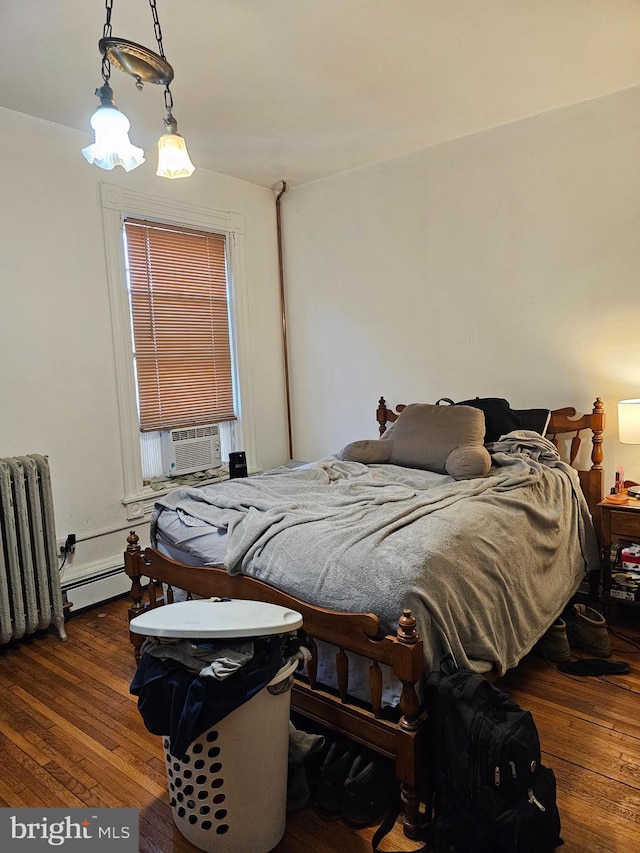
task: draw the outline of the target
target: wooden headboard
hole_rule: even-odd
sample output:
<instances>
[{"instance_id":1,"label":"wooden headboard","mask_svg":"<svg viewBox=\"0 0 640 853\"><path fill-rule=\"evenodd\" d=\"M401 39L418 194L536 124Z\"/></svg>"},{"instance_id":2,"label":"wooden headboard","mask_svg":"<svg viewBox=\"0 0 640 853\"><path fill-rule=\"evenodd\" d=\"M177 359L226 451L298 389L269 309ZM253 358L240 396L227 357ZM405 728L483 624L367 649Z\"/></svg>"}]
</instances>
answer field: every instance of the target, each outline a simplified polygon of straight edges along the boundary
<instances>
[{"instance_id":1,"label":"wooden headboard","mask_svg":"<svg viewBox=\"0 0 640 853\"><path fill-rule=\"evenodd\" d=\"M570 437L569 454L569 463L574 466L580 452L583 431L591 431L591 450L590 454L591 468L578 470L581 486L596 525L596 532L599 532L599 513L597 506L604 496L603 447L603 436L605 425L604 407L601 399L597 397L593 404L592 413L576 417L576 409L569 407L552 411L546 435L558 448L561 438Z\"/></svg>"},{"instance_id":2,"label":"wooden headboard","mask_svg":"<svg viewBox=\"0 0 640 853\"><path fill-rule=\"evenodd\" d=\"M561 446L566 438L569 444L567 461L574 467L579 459L583 437L587 436L590 430L591 450L590 455L591 467L587 469L577 469L582 489L593 518L597 534L599 534L599 512L596 505L604 498L603 461L603 436L605 425L604 405L598 396L593 404L592 412L578 417L575 408L567 407L552 411L546 435L562 453ZM397 420L399 413L407 406L399 404L395 410L388 409L385 399L381 396L376 413L380 436L386 431L387 425Z\"/></svg>"}]
</instances>

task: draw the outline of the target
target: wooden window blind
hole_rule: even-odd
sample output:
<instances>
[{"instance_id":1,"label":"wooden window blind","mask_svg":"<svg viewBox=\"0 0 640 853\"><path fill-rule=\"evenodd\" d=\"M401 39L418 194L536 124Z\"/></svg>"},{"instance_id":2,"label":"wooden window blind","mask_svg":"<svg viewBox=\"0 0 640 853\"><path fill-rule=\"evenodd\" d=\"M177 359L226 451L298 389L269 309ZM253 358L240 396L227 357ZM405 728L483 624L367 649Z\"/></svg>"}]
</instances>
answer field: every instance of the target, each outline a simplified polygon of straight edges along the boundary
<instances>
[{"instance_id":1,"label":"wooden window blind","mask_svg":"<svg viewBox=\"0 0 640 853\"><path fill-rule=\"evenodd\" d=\"M225 247L225 235L128 218L124 221L141 432L230 420L235 419L230 348Z\"/></svg>"}]
</instances>

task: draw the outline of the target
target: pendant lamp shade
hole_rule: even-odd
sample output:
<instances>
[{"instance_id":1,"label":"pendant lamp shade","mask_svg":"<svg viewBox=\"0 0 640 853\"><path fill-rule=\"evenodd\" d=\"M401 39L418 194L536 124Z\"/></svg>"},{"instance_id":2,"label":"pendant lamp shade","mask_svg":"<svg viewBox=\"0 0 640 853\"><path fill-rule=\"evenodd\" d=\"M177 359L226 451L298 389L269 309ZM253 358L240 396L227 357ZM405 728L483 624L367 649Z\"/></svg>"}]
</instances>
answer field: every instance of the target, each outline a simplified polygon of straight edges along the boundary
<instances>
[{"instance_id":1,"label":"pendant lamp shade","mask_svg":"<svg viewBox=\"0 0 640 853\"><path fill-rule=\"evenodd\" d=\"M128 172L142 164L145 160L143 149L135 146L130 142L129 135L130 123L126 116L115 106L104 106L100 105L92 117L90 123L95 132L95 142L82 150L83 155L90 164L94 164L106 170L110 170L117 166L121 166Z\"/></svg>"},{"instance_id":2,"label":"pendant lamp shade","mask_svg":"<svg viewBox=\"0 0 640 853\"><path fill-rule=\"evenodd\" d=\"M177 133L175 119L165 121L168 132L158 139L158 164L156 175L162 177L173 179L188 177L194 172L195 168L188 154L184 138Z\"/></svg>"}]
</instances>

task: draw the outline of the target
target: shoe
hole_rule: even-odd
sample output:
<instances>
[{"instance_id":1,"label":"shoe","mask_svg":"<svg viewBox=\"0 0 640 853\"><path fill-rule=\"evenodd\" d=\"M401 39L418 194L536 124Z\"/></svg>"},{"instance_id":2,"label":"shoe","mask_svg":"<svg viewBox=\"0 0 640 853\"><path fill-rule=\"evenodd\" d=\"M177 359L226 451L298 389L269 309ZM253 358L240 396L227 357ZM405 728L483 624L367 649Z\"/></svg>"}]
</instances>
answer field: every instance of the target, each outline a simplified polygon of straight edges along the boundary
<instances>
[{"instance_id":1,"label":"shoe","mask_svg":"<svg viewBox=\"0 0 640 853\"><path fill-rule=\"evenodd\" d=\"M573 617L567 625L567 632L570 644L581 648L593 657L604 658L610 657L612 653L605 617L594 609L582 603L575 603L573 607Z\"/></svg>"},{"instance_id":2,"label":"shoe","mask_svg":"<svg viewBox=\"0 0 640 853\"><path fill-rule=\"evenodd\" d=\"M390 761L378 758L372 758L363 752L357 756L344 783L344 794L342 808L342 815L345 821L358 829L381 821L385 813L399 796L399 787Z\"/></svg>"},{"instance_id":3,"label":"shoe","mask_svg":"<svg viewBox=\"0 0 640 853\"><path fill-rule=\"evenodd\" d=\"M324 817L333 817L341 814L344 794L344 783L357 756L359 750L352 741L346 739L334 742L330 747L320 770L320 776L315 797L314 806L319 814Z\"/></svg>"},{"instance_id":4,"label":"shoe","mask_svg":"<svg viewBox=\"0 0 640 853\"><path fill-rule=\"evenodd\" d=\"M534 653L542 655L549 661L556 662L568 662L571 658L571 654L569 642L567 635L567 627L566 623L563 619L558 618L538 641L533 648Z\"/></svg>"},{"instance_id":5,"label":"shoe","mask_svg":"<svg viewBox=\"0 0 640 853\"><path fill-rule=\"evenodd\" d=\"M600 659L581 659L577 661L568 663L561 663L558 667L559 671L567 674L581 676L594 676L612 674L624 674L630 672L630 667L629 663L622 661L608 661Z\"/></svg>"}]
</instances>

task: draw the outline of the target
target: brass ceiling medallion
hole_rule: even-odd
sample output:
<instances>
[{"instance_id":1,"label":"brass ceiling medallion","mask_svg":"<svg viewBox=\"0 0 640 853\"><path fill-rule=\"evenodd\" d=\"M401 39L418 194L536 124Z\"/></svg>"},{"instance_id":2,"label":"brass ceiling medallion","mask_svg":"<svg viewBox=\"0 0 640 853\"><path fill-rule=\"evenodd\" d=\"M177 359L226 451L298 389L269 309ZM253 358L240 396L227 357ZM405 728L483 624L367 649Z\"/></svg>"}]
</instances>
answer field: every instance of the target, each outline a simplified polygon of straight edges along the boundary
<instances>
[{"instance_id":1,"label":"brass ceiling medallion","mask_svg":"<svg viewBox=\"0 0 640 853\"><path fill-rule=\"evenodd\" d=\"M118 68L136 79L136 87L141 88L143 83L150 83L168 85L173 80L174 72L172 67L165 58L144 46L125 39L113 37L106 37L99 40L99 49L103 57Z\"/></svg>"}]
</instances>

